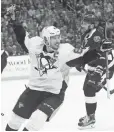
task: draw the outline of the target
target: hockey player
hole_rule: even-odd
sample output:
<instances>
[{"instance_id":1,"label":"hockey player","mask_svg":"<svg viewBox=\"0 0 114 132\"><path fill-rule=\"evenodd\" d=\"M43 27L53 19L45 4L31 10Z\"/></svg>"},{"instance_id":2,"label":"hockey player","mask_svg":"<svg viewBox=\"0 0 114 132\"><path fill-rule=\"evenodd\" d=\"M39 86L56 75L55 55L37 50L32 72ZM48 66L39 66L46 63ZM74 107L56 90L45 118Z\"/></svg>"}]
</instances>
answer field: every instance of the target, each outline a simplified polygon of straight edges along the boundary
<instances>
[{"instance_id":1,"label":"hockey player","mask_svg":"<svg viewBox=\"0 0 114 132\"><path fill-rule=\"evenodd\" d=\"M87 25L85 24L87 27L89 26L89 30L82 36L84 36L83 41L83 48L88 48L88 52L95 52L99 54L100 55L99 58L88 63L88 69L87 67L88 73L86 76L85 81L83 87L84 94L85 98L85 103L86 111L87 115L79 119L79 124L78 122L79 129L83 129L92 128L95 126L96 119L95 118L96 109L97 107L96 92L100 91L100 90L102 87L100 85L102 82L104 86L106 83L106 81L102 80L102 77L105 73L106 75L106 60L105 51L110 51L111 49L111 44L113 44L109 41L103 41L104 37L104 33L103 33L99 24L96 27L94 24L96 21L95 17L86 17L86 19L85 23L87 22ZM110 63L113 59L113 57L110 53L109 56L111 56L111 60L109 60ZM86 59L89 58L88 54L86 58ZM111 75L110 78L112 77ZM92 20L92 24L91 22ZM108 46L109 44L109 48ZM84 68L84 65L83 66Z\"/></svg>"},{"instance_id":2,"label":"hockey player","mask_svg":"<svg viewBox=\"0 0 114 132\"><path fill-rule=\"evenodd\" d=\"M1 73L2 73L7 64L8 52L4 50L1 50Z\"/></svg>"},{"instance_id":3,"label":"hockey player","mask_svg":"<svg viewBox=\"0 0 114 132\"><path fill-rule=\"evenodd\" d=\"M93 66L93 65L91 66L92 63L88 64L88 68L85 70L88 70L88 74L86 75L86 79L85 79L83 88L85 97L85 103L86 111L87 115L79 119L79 124L78 122L79 129L86 129L95 127L95 121L96 123L95 115L97 107L97 103L96 94L98 92L104 87L101 86L105 86L106 82L106 62L105 58L103 59L101 58L95 61L94 62L94 64L97 64ZM110 62L113 63L111 67L109 67L109 78L110 80L113 76L114 72L114 61ZM111 90L110 93L114 92L114 90ZM112 59L114 59L113 57Z\"/></svg>"},{"instance_id":4,"label":"hockey player","mask_svg":"<svg viewBox=\"0 0 114 132\"><path fill-rule=\"evenodd\" d=\"M25 32L25 31L22 26L18 25L17 26L15 25L14 27L16 35L17 38L18 36L18 40L24 40L24 42L21 41L20 44L21 46L25 44L30 56L31 64L30 76L28 85L26 86L26 90L22 93L17 102L13 110L13 113L11 119L7 125L6 130L7 131L18 131L26 119L30 119L24 129L24 131L36 131L41 129L41 128L48 119L54 114L56 110L60 107L64 100L64 95L68 84L68 80L69 70L70 64L67 65L66 62L69 62L69 60L83 56L84 52L80 54L76 53L74 53L73 49L75 48L69 44L60 44L61 37L59 29L53 26L45 27L42 32L41 37L37 36L30 38L28 32ZM76 63L82 62L79 60ZM18 28L18 30L15 29ZM20 34L18 33L21 32Z\"/></svg>"}]
</instances>

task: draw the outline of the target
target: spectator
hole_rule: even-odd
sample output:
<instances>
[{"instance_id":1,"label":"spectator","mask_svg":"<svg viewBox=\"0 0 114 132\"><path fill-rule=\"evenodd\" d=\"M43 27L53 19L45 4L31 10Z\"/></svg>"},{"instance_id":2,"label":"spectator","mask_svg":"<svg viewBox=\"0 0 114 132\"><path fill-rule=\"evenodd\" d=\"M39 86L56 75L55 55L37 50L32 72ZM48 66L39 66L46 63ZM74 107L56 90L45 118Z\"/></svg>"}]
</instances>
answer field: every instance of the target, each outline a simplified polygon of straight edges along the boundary
<instances>
[{"instance_id":1,"label":"spectator","mask_svg":"<svg viewBox=\"0 0 114 132\"><path fill-rule=\"evenodd\" d=\"M31 18L29 18L27 22L27 24L28 30L32 30L34 28L33 23L33 19Z\"/></svg>"},{"instance_id":2,"label":"spectator","mask_svg":"<svg viewBox=\"0 0 114 132\"><path fill-rule=\"evenodd\" d=\"M7 52L8 50L9 55L12 56L13 54L13 49L9 42L7 42L7 46L5 48Z\"/></svg>"},{"instance_id":3,"label":"spectator","mask_svg":"<svg viewBox=\"0 0 114 132\"><path fill-rule=\"evenodd\" d=\"M27 20L28 15L27 12L27 7L22 7L22 11L23 19L26 20Z\"/></svg>"},{"instance_id":4,"label":"spectator","mask_svg":"<svg viewBox=\"0 0 114 132\"><path fill-rule=\"evenodd\" d=\"M4 50L5 48L5 46L3 42L1 44L1 50Z\"/></svg>"},{"instance_id":5,"label":"spectator","mask_svg":"<svg viewBox=\"0 0 114 132\"><path fill-rule=\"evenodd\" d=\"M31 35L35 36L36 35L40 35L40 33L44 26L54 25L61 29L63 42L69 42L75 44L77 39L77 41L79 41L78 36L79 31L80 33L81 21L82 17L87 13L88 15L88 12L96 15L96 16L101 18L103 12L104 12L105 18L108 20L112 19L114 22L113 18L114 14L114 0L104 0L104 7L105 7L103 11L101 10L103 5L100 1L100 0L96 3L97 2L91 2L94 0L73 0L75 1L67 0L58 0L60 1L52 0L2 0L1 2L2 6L1 11L2 15L1 22L1 27L2 33L1 37L2 45L10 50L10 55L16 54L20 55L24 53L18 44L14 33L11 27L8 23L8 16L4 16L5 13L6 15L6 9L10 7L11 5L9 4L16 4L16 12L15 10L16 21L20 22L24 22L22 23L25 24L25 27L28 27L28 30L31 30ZM111 24L109 24L109 30L110 30L108 34L110 37L114 37L114 31L110 28ZM71 11L69 11L66 7L67 4L69 4L69 9L75 11L75 13ZM85 9L81 9L84 5ZM15 53L11 50L14 49Z\"/></svg>"},{"instance_id":6,"label":"spectator","mask_svg":"<svg viewBox=\"0 0 114 132\"><path fill-rule=\"evenodd\" d=\"M16 49L16 45L13 45L12 48L13 52L12 55L15 56L17 55Z\"/></svg>"},{"instance_id":7,"label":"spectator","mask_svg":"<svg viewBox=\"0 0 114 132\"><path fill-rule=\"evenodd\" d=\"M28 15L31 17L35 15L35 11L34 6L33 7L32 5L30 10L29 8Z\"/></svg>"}]
</instances>

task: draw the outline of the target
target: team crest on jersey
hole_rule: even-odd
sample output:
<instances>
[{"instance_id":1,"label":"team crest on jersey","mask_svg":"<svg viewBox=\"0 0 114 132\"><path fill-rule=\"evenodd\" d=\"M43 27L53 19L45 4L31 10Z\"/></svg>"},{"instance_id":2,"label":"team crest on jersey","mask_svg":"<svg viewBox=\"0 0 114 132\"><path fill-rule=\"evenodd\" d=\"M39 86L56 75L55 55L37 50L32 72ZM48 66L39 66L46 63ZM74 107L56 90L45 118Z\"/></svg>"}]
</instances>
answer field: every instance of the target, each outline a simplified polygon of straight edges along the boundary
<instances>
[{"instance_id":1,"label":"team crest on jersey","mask_svg":"<svg viewBox=\"0 0 114 132\"><path fill-rule=\"evenodd\" d=\"M39 71L40 76L44 75L42 74L47 74L47 71L53 69L58 69L56 68L58 67L53 64L55 63L57 59L56 60L56 56L54 56L54 58L51 57L47 55L47 56L42 53L41 53L37 55L36 54L38 65L39 66L34 68L38 71Z\"/></svg>"},{"instance_id":2,"label":"team crest on jersey","mask_svg":"<svg viewBox=\"0 0 114 132\"><path fill-rule=\"evenodd\" d=\"M94 36L93 40L95 41L93 42L100 42L101 41L101 37L99 36Z\"/></svg>"}]
</instances>

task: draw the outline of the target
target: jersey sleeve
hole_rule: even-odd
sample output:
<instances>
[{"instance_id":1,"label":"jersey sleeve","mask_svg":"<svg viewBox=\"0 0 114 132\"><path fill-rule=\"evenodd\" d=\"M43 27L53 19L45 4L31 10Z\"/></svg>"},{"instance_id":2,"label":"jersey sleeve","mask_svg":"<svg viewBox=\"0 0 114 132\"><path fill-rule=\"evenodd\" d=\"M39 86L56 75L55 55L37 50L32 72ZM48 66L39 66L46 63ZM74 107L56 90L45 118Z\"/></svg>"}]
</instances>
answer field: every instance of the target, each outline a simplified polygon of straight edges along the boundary
<instances>
[{"instance_id":1,"label":"jersey sleeve","mask_svg":"<svg viewBox=\"0 0 114 132\"><path fill-rule=\"evenodd\" d=\"M87 52L88 49L85 50L87 51L83 50L82 52L75 52L75 48L70 44L66 44L65 51L66 52L67 52L66 62L67 62L73 59L77 58L81 56L83 56L84 53Z\"/></svg>"},{"instance_id":2,"label":"jersey sleeve","mask_svg":"<svg viewBox=\"0 0 114 132\"><path fill-rule=\"evenodd\" d=\"M69 53L68 57L67 58L66 64L70 67L74 67L78 64L83 64L84 62L83 61L83 57L86 52L88 52L89 49L88 48L84 49L80 52L75 52L75 51L74 47Z\"/></svg>"},{"instance_id":3,"label":"jersey sleeve","mask_svg":"<svg viewBox=\"0 0 114 132\"><path fill-rule=\"evenodd\" d=\"M40 53L41 49L42 48L44 44L43 39L37 36L30 38L29 37L28 33L26 33L25 40L25 45L27 48L30 54L31 53L37 54Z\"/></svg>"},{"instance_id":4,"label":"jersey sleeve","mask_svg":"<svg viewBox=\"0 0 114 132\"><path fill-rule=\"evenodd\" d=\"M26 47L24 42L26 34L24 27L23 28L22 24L18 23L15 22L17 21L12 21L12 27L16 36L16 39L17 41L25 52L28 53L28 49Z\"/></svg>"}]
</instances>

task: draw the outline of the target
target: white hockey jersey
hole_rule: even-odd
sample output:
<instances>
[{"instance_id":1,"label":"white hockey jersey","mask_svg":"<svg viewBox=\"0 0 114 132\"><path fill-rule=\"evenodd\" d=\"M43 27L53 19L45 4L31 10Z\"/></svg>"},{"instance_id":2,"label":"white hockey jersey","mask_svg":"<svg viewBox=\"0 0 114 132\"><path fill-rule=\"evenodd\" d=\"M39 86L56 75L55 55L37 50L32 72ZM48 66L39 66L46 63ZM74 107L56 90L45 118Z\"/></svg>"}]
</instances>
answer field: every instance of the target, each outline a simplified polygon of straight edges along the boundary
<instances>
[{"instance_id":1,"label":"white hockey jersey","mask_svg":"<svg viewBox=\"0 0 114 132\"><path fill-rule=\"evenodd\" d=\"M29 51L30 58L31 62L31 68L29 81L28 86L30 89L49 92L56 94L58 94L59 93L61 88L62 88L62 82L64 79L67 83L68 82L69 68L69 67L64 64L69 60L73 59L80 56L80 54L77 54L73 52L74 47L67 43L65 44L61 44L58 50L58 51L51 53L44 52L43 47L44 47L44 43L43 39L37 36L32 38L29 38L27 35L25 38L25 44L27 48Z\"/></svg>"}]
</instances>

